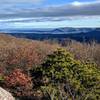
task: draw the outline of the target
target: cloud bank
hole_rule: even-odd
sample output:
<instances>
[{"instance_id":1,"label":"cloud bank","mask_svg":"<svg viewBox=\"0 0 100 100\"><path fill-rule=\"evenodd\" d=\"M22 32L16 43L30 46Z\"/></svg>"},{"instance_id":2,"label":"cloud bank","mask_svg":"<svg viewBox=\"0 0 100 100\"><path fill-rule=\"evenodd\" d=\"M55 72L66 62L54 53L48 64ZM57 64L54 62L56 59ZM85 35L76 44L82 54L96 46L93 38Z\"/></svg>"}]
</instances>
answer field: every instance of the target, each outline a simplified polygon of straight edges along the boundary
<instances>
[{"instance_id":1,"label":"cloud bank","mask_svg":"<svg viewBox=\"0 0 100 100\"><path fill-rule=\"evenodd\" d=\"M60 26L94 26L100 26L100 0L93 1L89 2L82 2L76 1L69 3L68 3L61 5L52 5L46 6L48 5L42 4L47 0L0 0L0 27L9 28L15 27L15 28L19 27L23 28L24 27L55 27L59 25Z\"/></svg>"},{"instance_id":2,"label":"cloud bank","mask_svg":"<svg viewBox=\"0 0 100 100\"><path fill-rule=\"evenodd\" d=\"M0 9L0 18L14 18L19 17L17 18L24 17L24 18L31 17L57 17L72 16L89 16L100 15L100 2L99 0L94 2L83 2L85 3L77 2L77 1L72 3L58 6L43 7L37 8L30 6L31 5L37 2L39 2L42 0L21 0L23 1L17 0L2 0L4 1L0 1L1 6ZM10 4L10 2L13 3L20 3L22 2L27 3L28 1L29 5L27 8L27 4L21 7L20 5L20 7L16 7L14 4ZM5 7L3 3L5 2L9 2L9 4L5 3L6 5Z\"/></svg>"}]
</instances>

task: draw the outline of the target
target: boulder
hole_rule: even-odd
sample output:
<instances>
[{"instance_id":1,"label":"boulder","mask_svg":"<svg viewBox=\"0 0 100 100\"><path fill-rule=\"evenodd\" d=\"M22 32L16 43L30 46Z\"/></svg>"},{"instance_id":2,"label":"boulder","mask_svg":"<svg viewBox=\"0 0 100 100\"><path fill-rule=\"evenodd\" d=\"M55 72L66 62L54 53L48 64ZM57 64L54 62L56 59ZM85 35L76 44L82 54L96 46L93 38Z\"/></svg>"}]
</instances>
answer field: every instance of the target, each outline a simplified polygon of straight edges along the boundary
<instances>
[{"instance_id":1,"label":"boulder","mask_svg":"<svg viewBox=\"0 0 100 100\"><path fill-rule=\"evenodd\" d=\"M8 92L2 88L0 86L0 100L15 100L13 96Z\"/></svg>"}]
</instances>

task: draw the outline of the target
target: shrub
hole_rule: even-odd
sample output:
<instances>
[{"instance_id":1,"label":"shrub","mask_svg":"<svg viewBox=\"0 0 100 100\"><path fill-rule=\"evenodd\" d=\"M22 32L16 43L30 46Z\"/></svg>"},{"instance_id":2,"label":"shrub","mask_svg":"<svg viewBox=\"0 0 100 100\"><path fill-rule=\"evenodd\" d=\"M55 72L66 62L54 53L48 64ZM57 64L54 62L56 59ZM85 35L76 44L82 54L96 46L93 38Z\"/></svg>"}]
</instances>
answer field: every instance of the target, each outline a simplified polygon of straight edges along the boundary
<instances>
[{"instance_id":1,"label":"shrub","mask_svg":"<svg viewBox=\"0 0 100 100\"><path fill-rule=\"evenodd\" d=\"M58 49L58 50L53 53L54 54L48 55L48 56L46 60L42 65L42 67L35 69L42 72L42 76L48 78L49 81L48 82L50 83L46 84L44 82L44 86L42 84L42 88L47 89L47 93L48 92L48 88L45 88L51 86L56 88L58 92L58 97L62 92L60 91L66 92L62 94L66 94L65 97L67 94L67 98L72 99L78 99L80 98L84 100L84 99L88 100L89 99L96 100L100 99L99 91L100 87L99 82L100 84L100 72L97 68L95 64L87 63L81 63L81 62L74 59L73 55L70 54L70 53L63 49ZM61 91L61 87L63 88ZM60 88L60 89L58 88L59 86ZM90 91L92 92L89 92Z\"/></svg>"},{"instance_id":2,"label":"shrub","mask_svg":"<svg viewBox=\"0 0 100 100\"><path fill-rule=\"evenodd\" d=\"M5 87L10 89L10 93L11 92L16 96L26 96L31 94L32 85L31 78L25 74L23 72L21 69L15 69L12 73L5 77Z\"/></svg>"}]
</instances>

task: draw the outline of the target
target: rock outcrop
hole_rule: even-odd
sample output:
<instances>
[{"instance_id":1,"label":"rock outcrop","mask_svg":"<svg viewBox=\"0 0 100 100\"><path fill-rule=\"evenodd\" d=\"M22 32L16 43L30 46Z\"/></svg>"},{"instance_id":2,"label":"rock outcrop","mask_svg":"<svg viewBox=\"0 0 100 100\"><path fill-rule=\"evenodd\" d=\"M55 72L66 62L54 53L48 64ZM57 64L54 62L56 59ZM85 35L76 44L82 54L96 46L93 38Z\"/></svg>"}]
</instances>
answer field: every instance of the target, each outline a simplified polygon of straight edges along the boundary
<instances>
[{"instance_id":1,"label":"rock outcrop","mask_svg":"<svg viewBox=\"0 0 100 100\"><path fill-rule=\"evenodd\" d=\"M13 96L8 92L2 88L0 86L0 100L15 100Z\"/></svg>"}]
</instances>

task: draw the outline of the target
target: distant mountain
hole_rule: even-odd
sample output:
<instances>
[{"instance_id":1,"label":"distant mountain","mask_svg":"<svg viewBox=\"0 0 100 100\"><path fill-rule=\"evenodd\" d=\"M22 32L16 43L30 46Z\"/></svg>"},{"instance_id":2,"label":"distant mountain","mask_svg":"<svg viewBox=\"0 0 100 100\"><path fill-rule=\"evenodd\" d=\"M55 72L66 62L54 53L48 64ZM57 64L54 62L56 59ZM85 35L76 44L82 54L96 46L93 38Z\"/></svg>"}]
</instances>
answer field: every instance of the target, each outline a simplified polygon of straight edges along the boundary
<instances>
[{"instance_id":1,"label":"distant mountain","mask_svg":"<svg viewBox=\"0 0 100 100\"><path fill-rule=\"evenodd\" d=\"M64 31L62 32L75 33L79 33L83 32L84 33L89 32L95 30L95 28L60 28L60 30Z\"/></svg>"},{"instance_id":2,"label":"distant mountain","mask_svg":"<svg viewBox=\"0 0 100 100\"><path fill-rule=\"evenodd\" d=\"M94 40L98 42L100 42L100 28L68 28L66 27L64 28L48 29L33 29L27 30L29 29L21 30L9 30L7 33L17 37L21 37L25 38L38 40L49 39L56 39L61 41L62 40L68 38L83 42L84 41L88 42Z\"/></svg>"},{"instance_id":3,"label":"distant mountain","mask_svg":"<svg viewBox=\"0 0 100 100\"><path fill-rule=\"evenodd\" d=\"M41 29L37 28L38 29L10 29L0 30L0 32L11 33L31 33L44 34L67 34L71 33L69 34L74 33L78 33L85 32L83 33L89 32L95 30L95 28L73 28L65 27L63 28L58 28L52 29L54 28L50 28L46 29L48 28Z\"/></svg>"}]
</instances>

